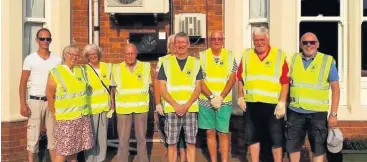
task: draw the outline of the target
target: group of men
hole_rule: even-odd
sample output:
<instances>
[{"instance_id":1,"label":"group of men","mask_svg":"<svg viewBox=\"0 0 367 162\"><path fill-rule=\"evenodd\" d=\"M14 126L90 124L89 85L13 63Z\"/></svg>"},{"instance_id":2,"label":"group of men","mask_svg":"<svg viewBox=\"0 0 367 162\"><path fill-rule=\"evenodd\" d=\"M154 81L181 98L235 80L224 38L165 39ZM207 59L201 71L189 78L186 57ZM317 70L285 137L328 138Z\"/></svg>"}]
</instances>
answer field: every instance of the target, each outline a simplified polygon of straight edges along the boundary
<instances>
[{"instance_id":1,"label":"group of men","mask_svg":"<svg viewBox=\"0 0 367 162\"><path fill-rule=\"evenodd\" d=\"M182 127L187 147L187 161L191 162L195 161L195 145L198 128L205 129L207 136L207 143L211 161L217 161L217 134L219 138L219 148L221 155L221 161L226 162L229 158L229 128L232 109L237 106L232 104L232 89L238 79L238 94L237 105L244 111L245 123L245 138L253 162L259 161L260 144L265 139L269 139L272 150L274 161L278 162L282 161L283 145L290 156L290 161L295 162L300 161L300 150L303 144L307 132L313 154L313 161L322 161L325 154L328 128L334 128L337 124L337 113L339 98L339 91L338 74L335 63L332 57L318 51L319 43L315 33L306 33L301 37L300 44L301 52L288 57L283 50L269 46L269 38L268 29L264 27L258 27L253 30L253 48L245 49L240 60L236 61L235 56L230 50L223 48L224 42L224 34L220 31L213 31L209 37L210 48L200 53L199 58L191 57L188 49L190 45L189 37L184 33L175 34L174 41L175 53L161 58L161 64L158 69L157 79L153 77L150 65L136 60L138 51L133 44L126 45L122 51L126 61L112 66L111 75L111 109L117 113L119 140L118 161L127 161L131 124L134 123L139 161L148 162L148 157L146 147L147 113L149 109L149 89L154 81L164 104L160 105L163 109L166 120L164 129L168 146L168 162L176 162L177 156L177 145ZM43 38L42 34L38 33L36 38L41 50L25 59L20 88L21 106L21 115L29 117L28 128L28 147L30 159L34 159L34 154L37 149L40 123L47 109L47 101L44 97L44 92L46 79L42 81L49 72L41 65L46 65L50 68L58 64L61 60L52 58L44 42L51 42ZM29 91L31 96L28 105L25 99L26 83L30 76L31 84ZM330 86L332 94L330 115L328 117ZM48 148L52 150L52 143ZM38 103L33 104L33 100Z\"/></svg>"},{"instance_id":2,"label":"group of men","mask_svg":"<svg viewBox=\"0 0 367 162\"><path fill-rule=\"evenodd\" d=\"M319 43L315 33L306 33L301 37L300 46L302 52L289 57L280 49L269 46L269 38L268 29L264 27L258 27L253 30L253 42L254 48L245 49L238 67L233 53L227 49L223 48L224 36L221 31L213 31L210 36L210 48L200 53L198 60L188 55L189 39L185 33L176 33L174 43L176 52L161 60L162 64L159 68L158 77L161 96L166 103L164 111L166 117L165 132L167 136L168 150L168 158L171 162L176 161L177 145L181 128L183 128L187 145L187 155L188 161L195 161L195 149L196 135L198 128L205 129L207 136L207 143L211 161L217 161L217 143L216 136L219 136L219 150L221 154L221 161L228 161L229 147L228 136L230 119L233 106L231 90L236 81L236 72L238 82L238 97L237 104L245 113L245 141L248 146L252 161L259 161L261 142L267 142L271 147L274 161L279 162L283 160L283 146L290 155L290 161L295 162L300 161L300 151L304 143L307 132L313 154L313 161L323 161L326 150L326 141L328 134L328 130L337 127L337 113L339 98L339 78L335 62L332 56L324 54L318 51ZM330 87L332 92L330 114L328 117L329 105L329 93Z\"/></svg>"}]
</instances>

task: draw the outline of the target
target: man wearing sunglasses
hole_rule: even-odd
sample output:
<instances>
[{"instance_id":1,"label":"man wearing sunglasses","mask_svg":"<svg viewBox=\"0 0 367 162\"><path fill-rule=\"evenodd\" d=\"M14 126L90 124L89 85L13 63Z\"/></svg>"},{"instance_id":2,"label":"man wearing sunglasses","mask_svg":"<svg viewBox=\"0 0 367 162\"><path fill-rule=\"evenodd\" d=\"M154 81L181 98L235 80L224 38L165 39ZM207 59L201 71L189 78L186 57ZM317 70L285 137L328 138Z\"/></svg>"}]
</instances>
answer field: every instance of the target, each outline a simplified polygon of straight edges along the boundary
<instances>
[{"instance_id":1,"label":"man wearing sunglasses","mask_svg":"<svg viewBox=\"0 0 367 162\"><path fill-rule=\"evenodd\" d=\"M41 121L45 123L47 131L48 143L48 147L46 147L50 150L51 160L55 157L54 147L53 126L54 121L51 115L48 110L48 106L47 99L45 95L46 87L49 71L57 65L61 63L61 58L57 56L50 54L49 47L52 40L50 30L43 28L37 31L36 37L36 41L39 47L37 51L30 54L25 58L23 65L23 70L21 76L19 88L20 102L20 114L23 116L28 118L27 131L27 139L28 161L33 162L35 161L35 155L38 151L38 141L40 134ZM28 89L29 98L28 103L26 92Z\"/></svg>"},{"instance_id":2,"label":"man wearing sunglasses","mask_svg":"<svg viewBox=\"0 0 367 162\"><path fill-rule=\"evenodd\" d=\"M207 138L207 143L211 161L216 162L217 160L217 144L216 135L218 134L222 162L228 162L229 140L228 136L229 130L229 126L232 109L232 94L231 90L236 80L236 72L238 68L232 52L227 49L223 48L224 38L222 31L217 30L212 32L209 39L210 41L210 48L200 53L200 59L205 77L204 82L202 82L202 87L201 94L198 100L199 104L198 124L199 128L206 130Z\"/></svg>"},{"instance_id":3,"label":"man wearing sunglasses","mask_svg":"<svg viewBox=\"0 0 367 162\"><path fill-rule=\"evenodd\" d=\"M275 162L282 162L283 131L283 123L281 118L284 116L286 107L285 104L287 97L289 85L288 70L288 66L286 60L286 53L277 48L270 47L268 29L264 27L255 27L252 32L254 48L246 49L243 54L241 63L238 70L237 76L239 80L238 93L238 104L245 112L245 136L246 144L249 145L249 150L252 162L259 162L260 152L265 154L260 156L265 160L268 158L273 158ZM272 151L272 157L264 156L265 155L271 154Z\"/></svg>"},{"instance_id":4,"label":"man wearing sunglasses","mask_svg":"<svg viewBox=\"0 0 367 162\"><path fill-rule=\"evenodd\" d=\"M311 33L305 33L301 38L301 45L302 53L295 54L291 59L290 70L289 76L291 80L290 89L290 105L287 114L287 126L285 131L286 141L286 149L289 153L291 162L300 162L300 150L304 143L306 134L307 132L313 155L313 162L322 162L326 151L325 148L327 137L328 127L332 129L337 126L337 113L340 95L339 82L339 78L335 62L332 56L318 52L319 44L318 40L315 34ZM330 86L332 94L330 114L328 118L329 100L329 94Z\"/></svg>"}]
</instances>

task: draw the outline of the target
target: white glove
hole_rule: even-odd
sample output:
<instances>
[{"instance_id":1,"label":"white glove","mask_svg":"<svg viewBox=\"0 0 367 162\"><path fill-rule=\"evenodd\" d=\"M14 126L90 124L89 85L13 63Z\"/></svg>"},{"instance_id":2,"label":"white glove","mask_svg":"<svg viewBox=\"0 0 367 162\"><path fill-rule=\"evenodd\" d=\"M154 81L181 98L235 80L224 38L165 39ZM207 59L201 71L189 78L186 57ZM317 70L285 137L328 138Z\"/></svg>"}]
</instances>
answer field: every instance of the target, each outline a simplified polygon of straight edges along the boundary
<instances>
[{"instance_id":1,"label":"white glove","mask_svg":"<svg viewBox=\"0 0 367 162\"><path fill-rule=\"evenodd\" d=\"M157 112L161 115L163 116L164 115L163 108L161 104L157 104L159 105L156 105L155 110L155 112Z\"/></svg>"},{"instance_id":2,"label":"white glove","mask_svg":"<svg viewBox=\"0 0 367 162\"><path fill-rule=\"evenodd\" d=\"M112 118L113 112L114 114L114 109L110 109L108 113L107 111L106 117L107 115L107 118Z\"/></svg>"},{"instance_id":3,"label":"white glove","mask_svg":"<svg viewBox=\"0 0 367 162\"><path fill-rule=\"evenodd\" d=\"M285 114L286 109L285 102L281 102L282 101L278 102L278 103L275 109L274 114L278 120L279 119L282 118Z\"/></svg>"},{"instance_id":4,"label":"white glove","mask_svg":"<svg viewBox=\"0 0 367 162\"><path fill-rule=\"evenodd\" d=\"M242 109L245 113L247 108L246 103L243 97L239 97L237 101L237 103L241 109Z\"/></svg>"},{"instance_id":5,"label":"white glove","mask_svg":"<svg viewBox=\"0 0 367 162\"><path fill-rule=\"evenodd\" d=\"M219 109L221 107L223 99L219 94L218 96L216 96L211 100L211 104L214 108Z\"/></svg>"}]
</instances>

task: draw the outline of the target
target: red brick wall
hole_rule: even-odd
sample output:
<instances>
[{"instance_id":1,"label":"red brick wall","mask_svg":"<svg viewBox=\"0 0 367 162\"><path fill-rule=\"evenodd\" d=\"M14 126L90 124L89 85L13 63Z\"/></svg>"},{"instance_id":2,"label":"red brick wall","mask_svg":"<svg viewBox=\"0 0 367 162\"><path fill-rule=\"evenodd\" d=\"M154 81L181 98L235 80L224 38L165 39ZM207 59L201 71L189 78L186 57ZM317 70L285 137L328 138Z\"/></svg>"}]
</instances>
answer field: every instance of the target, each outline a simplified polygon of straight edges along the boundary
<instances>
[{"instance_id":1,"label":"red brick wall","mask_svg":"<svg viewBox=\"0 0 367 162\"><path fill-rule=\"evenodd\" d=\"M27 130L27 124L26 120L21 122L2 122L1 125L1 161L8 162L20 162L27 161L27 157L26 144L27 140L26 136Z\"/></svg>"},{"instance_id":2,"label":"red brick wall","mask_svg":"<svg viewBox=\"0 0 367 162\"><path fill-rule=\"evenodd\" d=\"M123 61L123 55L121 54L122 46L126 43L126 39L131 31L138 32L144 32L155 31L155 28L158 27L160 31L166 31L169 35L169 22L163 21L157 24L157 26L152 26L144 28L132 29L127 29L113 24L109 18L109 14L104 12L104 0L100 0L100 14L100 45L103 50L103 55L102 60L106 62L113 62L115 63ZM174 5L173 10L174 13L203 13L208 15L208 34L212 30L216 29L223 30L223 23L222 0L173 0ZM88 43L88 0L78 0L76 1L72 1L72 38L79 47L82 48ZM189 49L196 54L200 51L206 48L206 43L202 43L197 45L191 45L193 46Z\"/></svg>"}]
</instances>

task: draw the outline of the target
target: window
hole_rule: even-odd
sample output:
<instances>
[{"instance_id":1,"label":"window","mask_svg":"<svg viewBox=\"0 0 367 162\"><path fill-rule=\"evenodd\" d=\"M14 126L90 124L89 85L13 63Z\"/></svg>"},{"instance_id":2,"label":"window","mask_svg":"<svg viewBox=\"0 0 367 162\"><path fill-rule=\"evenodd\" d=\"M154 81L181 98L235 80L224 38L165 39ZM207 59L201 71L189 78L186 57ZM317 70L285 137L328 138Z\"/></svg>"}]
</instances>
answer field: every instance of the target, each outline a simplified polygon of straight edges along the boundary
<instances>
[{"instance_id":1,"label":"window","mask_svg":"<svg viewBox=\"0 0 367 162\"><path fill-rule=\"evenodd\" d=\"M336 62L337 68L339 72L341 92L340 105L346 105L346 100L345 79L345 75L347 68L344 67L346 59L344 59L346 52L346 28L344 27L346 24L344 17L345 11L346 9L345 0L329 0L325 1L313 0L303 0L298 2L298 22L299 28L298 26L299 39L304 33L308 32L312 32L316 34L319 40L320 44L319 51L326 54L333 56Z\"/></svg>"},{"instance_id":2,"label":"window","mask_svg":"<svg viewBox=\"0 0 367 162\"><path fill-rule=\"evenodd\" d=\"M367 0L363 0L363 15L361 29L361 64L361 76L363 77L367 77L367 44L366 46L367 40ZM367 79L363 78L364 79L367 81Z\"/></svg>"},{"instance_id":3,"label":"window","mask_svg":"<svg viewBox=\"0 0 367 162\"><path fill-rule=\"evenodd\" d=\"M23 0L24 20L24 25L23 54L23 58L24 58L29 54L33 52L37 51L38 47L35 40L37 31L42 28L47 26L48 13L47 7L48 5L44 2L48 3L50 1L40 0Z\"/></svg>"},{"instance_id":4,"label":"window","mask_svg":"<svg viewBox=\"0 0 367 162\"><path fill-rule=\"evenodd\" d=\"M253 46L252 39L252 31L253 27L255 27L264 26L268 28L268 21L269 1L267 0L245 0L244 3L244 7L245 11L250 11L244 15L245 20L244 21L247 25L245 33L245 48L249 48Z\"/></svg>"}]
</instances>

